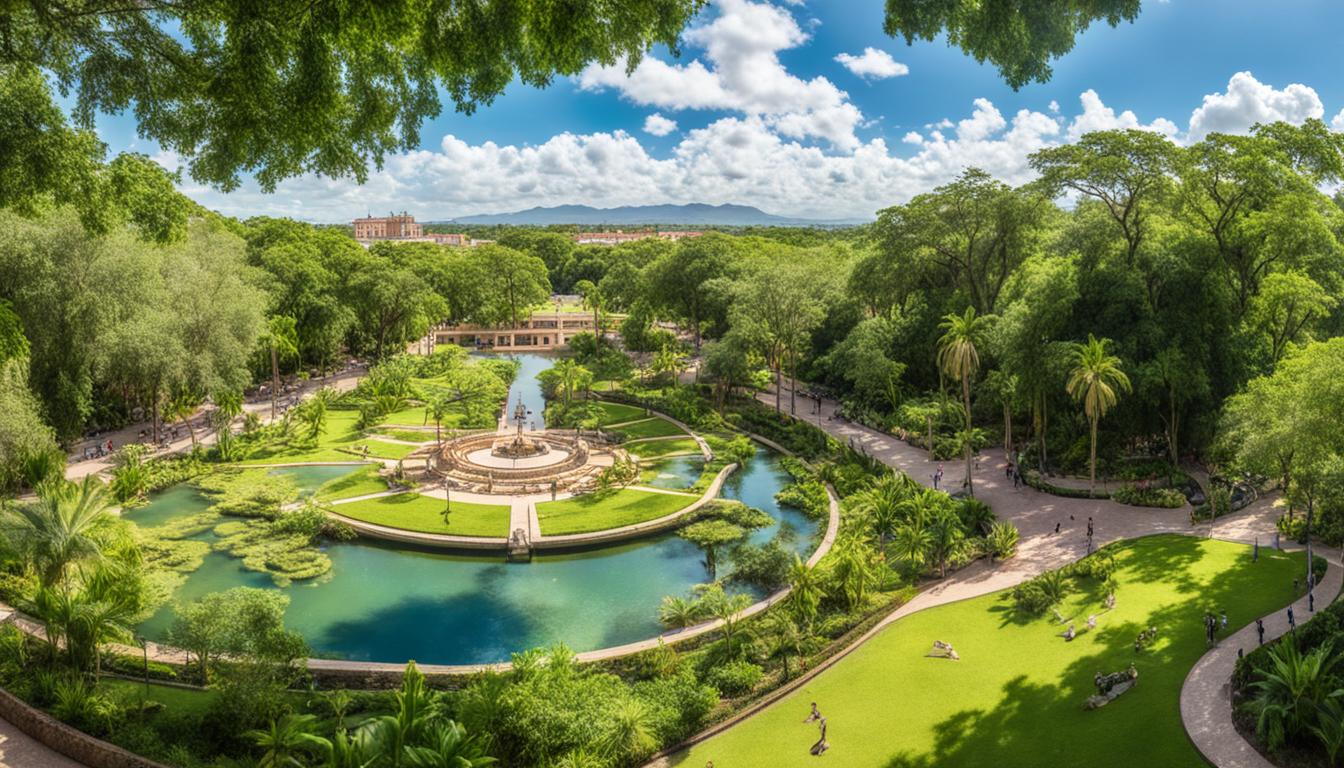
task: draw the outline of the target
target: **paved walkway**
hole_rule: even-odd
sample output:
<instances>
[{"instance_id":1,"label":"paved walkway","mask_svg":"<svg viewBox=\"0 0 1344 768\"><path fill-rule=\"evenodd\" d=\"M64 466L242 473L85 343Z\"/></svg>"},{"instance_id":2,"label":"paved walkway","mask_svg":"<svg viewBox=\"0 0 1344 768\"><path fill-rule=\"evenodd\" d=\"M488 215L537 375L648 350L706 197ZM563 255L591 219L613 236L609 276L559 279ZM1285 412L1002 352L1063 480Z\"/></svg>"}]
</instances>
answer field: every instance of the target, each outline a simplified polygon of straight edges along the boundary
<instances>
[{"instance_id":1,"label":"paved walkway","mask_svg":"<svg viewBox=\"0 0 1344 768\"><path fill-rule=\"evenodd\" d=\"M23 733L6 720L0 719L0 768L82 768L80 764L58 753Z\"/></svg>"},{"instance_id":2,"label":"paved walkway","mask_svg":"<svg viewBox=\"0 0 1344 768\"><path fill-rule=\"evenodd\" d=\"M67 458L66 477L71 480L81 480L84 476L110 470L113 462L112 456L86 460L78 460L83 448L94 443L105 444L110 438L116 450L130 443L140 442L139 433L153 428L148 421L127 426L114 432L101 433L96 439L83 441L75 446L75 451ZM315 379L304 382L294 393L286 393L285 398L303 397L323 387L329 386L342 393L353 389L366 371L361 366L323 379ZM235 424L248 414L256 414L265 423L269 421L270 411L270 399L244 402L243 413ZM153 451L151 455L160 456L189 450L193 444L189 433L168 444L167 448ZM217 435L211 428L197 429L197 443L207 447L215 443ZM195 418L199 418L206 411L202 409Z\"/></svg>"},{"instance_id":3,"label":"paved walkway","mask_svg":"<svg viewBox=\"0 0 1344 768\"><path fill-rule=\"evenodd\" d=\"M972 471L976 497L990 504L998 518L1012 522L1021 532L1017 556L992 566L982 559L924 590L888 616L843 651L798 678L778 695L696 737L699 742L761 711L822 672L894 622L917 611L1010 588L1044 572L1077 560L1087 553L1086 529L1089 518L1094 522L1094 548L1119 540L1160 533L1179 533L1250 543L1258 539L1263 545L1272 539L1277 512L1271 499L1264 498L1237 513L1192 528L1188 508L1164 509L1127 506L1104 499L1077 499L1052 496L1023 486L1017 489L1005 474L1006 458L1000 447L984 452ZM956 490L963 485L965 461L941 462L890 435L839 418L835 401L822 399L818 413L816 400L798 396L798 415L842 442L848 443L928 486L940 465L944 471L942 488ZM774 392L759 393L758 400L774 408ZM650 766L671 766L666 756ZM1215 701L1205 698L1203 705L1213 710ZM1331 569L1336 580L1341 577L1341 568ZM783 411L789 412L786 387ZM1201 692L1191 691L1197 706ZM1228 708L1225 727L1232 727ZM1306 617L1305 607L1294 610ZM1320 589L1329 590L1327 578ZM1217 765L1239 766L1235 761ZM1230 670L1220 680L1230 679Z\"/></svg>"},{"instance_id":4,"label":"paved walkway","mask_svg":"<svg viewBox=\"0 0 1344 768\"><path fill-rule=\"evenodd\" d=\"M1180 697L1181 717L1186 730L1198 750L1214 765L1244 768L1274 768L1272 764L1238 733L1233 723L1230 680L1235 668L1238 649L1252 650L1258 643L1257 630L1253 622L1222 641L1199 660L1184 681ZM1332 564L1316 588L1316 605L1322 609L1337 597L1344 582L1344 571L1338 550L1317 551ZM1289 631L1286 608L1262 618L1267 641L1277 638ZM1308 599L1304 596L1292 605L1297 622L1306 622L1310 617Z\"/></svg>"}]
</instances>

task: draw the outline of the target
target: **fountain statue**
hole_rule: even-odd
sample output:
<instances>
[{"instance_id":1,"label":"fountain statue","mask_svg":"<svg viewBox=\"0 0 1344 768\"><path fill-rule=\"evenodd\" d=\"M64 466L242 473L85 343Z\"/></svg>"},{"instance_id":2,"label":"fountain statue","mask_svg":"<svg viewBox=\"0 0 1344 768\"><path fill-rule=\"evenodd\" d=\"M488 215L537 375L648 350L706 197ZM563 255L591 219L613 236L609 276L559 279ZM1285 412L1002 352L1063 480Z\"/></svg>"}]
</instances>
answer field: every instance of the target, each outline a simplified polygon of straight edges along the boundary
<instances>
[{"instance_id":1,"label":"fountain statue","mask_svg":"<svg viewBox=\"0 0 1344 768\"><path fill-rule=\"evenodd\" d=\"M516 431L512 440L496 443L492 450L492 454L498 457L514 459L525 458L542 455L550 451L547 443L543 441L530 439L523 433L527 417L527 411L520 395L513 417L516 424Z\"/></svg>"}]
</instances>

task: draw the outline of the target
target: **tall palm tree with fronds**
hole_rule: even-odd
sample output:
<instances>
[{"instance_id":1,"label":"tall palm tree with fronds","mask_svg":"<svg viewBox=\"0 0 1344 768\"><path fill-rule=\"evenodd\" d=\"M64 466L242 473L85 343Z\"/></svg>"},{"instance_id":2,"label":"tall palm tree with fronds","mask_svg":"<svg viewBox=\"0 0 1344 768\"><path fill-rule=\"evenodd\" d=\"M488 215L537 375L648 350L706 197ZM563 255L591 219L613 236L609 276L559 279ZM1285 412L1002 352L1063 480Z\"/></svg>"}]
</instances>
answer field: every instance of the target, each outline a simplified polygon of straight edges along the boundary
<instances>
[{"instance_id":1,"label":"tall palm tree with fronds","mask_svg":"<svg viewBox=\"0 0 1344 768\"><path fill-rule=\"evenodd\" d=\"M1097 456L1097 436L1099 420L1116 405L1120 393L1131 392L1130 380L1121 368L1120 358L1108 352L1108 339L1098 339L1089 333L1088 342L1074 346L1074 366L1066 385L1067 392L1077 401L1081 402L1090 426L1091 445L1090 454L1089 497L1094 494Z\"/></svg>"},{"instance_id":2,"label":"tall palm tree with fronds","mask_svg":"<svg viewBox=\"0 0 1344 768\"><path fill-rule=\"evenodd\" d=\"M795 614L805 626L810 630L821 600L824 595L824 589L821 579L821 574L795 554L794 562L790 569L789 584L791 590L789 602Z\"/></svg>"},{"instance_id":3,"label":"tall palm tree with fronds","mask_svg":"<svg viewBox=\"0 0 1344 768\"><path fill-rule=\"evenodd\" d=\"M962 315L951 313L945 316L939 327L945 331L939 340L938 363L941 371L960 380L964 411L965 429L969 434L971 426L970 385L980 365L978 348L984 344L989 322L986 316L977 316L974 307L968 307ZM966 444L963 448L966 465L966 482L968 491L973 495L972 469L972 445Z\"/></svg>"},{"instance_id":4,"label":"tall palm tree with fronds","mask_svg":"<svg viewBox=\"0 0 1344 768\"><path fill-rule=\"evenodd\" d=\"M64 581L71 565L101 559L101 550L94 534L96 528L106 517L111 503L104 484L93 475L88 475L78 485L61 480L47 484L40 489L37 501L12 507L3 519L4 533L15 548L34 567L41 587L56 587Z\"/></svg>"}]
</instances>

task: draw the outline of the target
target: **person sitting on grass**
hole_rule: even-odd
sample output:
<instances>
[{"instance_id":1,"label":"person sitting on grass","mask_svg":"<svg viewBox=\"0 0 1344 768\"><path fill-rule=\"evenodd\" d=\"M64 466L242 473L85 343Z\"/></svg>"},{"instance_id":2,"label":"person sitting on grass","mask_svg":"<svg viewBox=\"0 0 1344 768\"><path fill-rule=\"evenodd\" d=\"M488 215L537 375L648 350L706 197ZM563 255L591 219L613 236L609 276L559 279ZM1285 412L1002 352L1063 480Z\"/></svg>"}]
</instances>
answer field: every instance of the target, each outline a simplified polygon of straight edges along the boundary
<instances>
[{"instance_id":1,"label":"person sitting on grass","mask_svg":"<svg viewBox=\"0 0 1344 768\"><path fill-rule=\"evenodd\" d=\"M1072 641L1076 636L1074 625L1072 622L1070 622L1063 636L1066 641Z\"/></svg>"},{"instance_id":2,"label":"person sitting on grass","mask_svg":"<svg viewBox=\"0 0 1344 768\"><path fill-rule=\"evenodd\" d=\"M951 644L939 640L935 640L933 646L933 650L929 655L931 656L942 657L954 660L959 660L959 657Z\"/></svg>"}]
</instances>

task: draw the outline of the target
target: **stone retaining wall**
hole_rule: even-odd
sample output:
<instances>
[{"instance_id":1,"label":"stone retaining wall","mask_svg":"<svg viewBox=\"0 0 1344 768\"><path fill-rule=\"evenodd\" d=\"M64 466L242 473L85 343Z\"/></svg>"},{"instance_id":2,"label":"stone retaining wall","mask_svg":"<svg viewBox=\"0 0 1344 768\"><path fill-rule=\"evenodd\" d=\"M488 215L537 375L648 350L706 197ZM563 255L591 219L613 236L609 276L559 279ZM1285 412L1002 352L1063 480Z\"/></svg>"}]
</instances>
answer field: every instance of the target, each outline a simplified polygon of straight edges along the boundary
<instances>
[{"instance_id":1,"label":"stone retaining wall","mask_svg":"<svg viewBox=\"0 0 1344 768\"><path fill-rule=\"evenodd\" d=\"M140 756L84 733L31 706L7 691L0 689L0 717L12 724L25 734L68 758L91 768L168 768L162 764Z\"/></svg>"}]
</instances>

